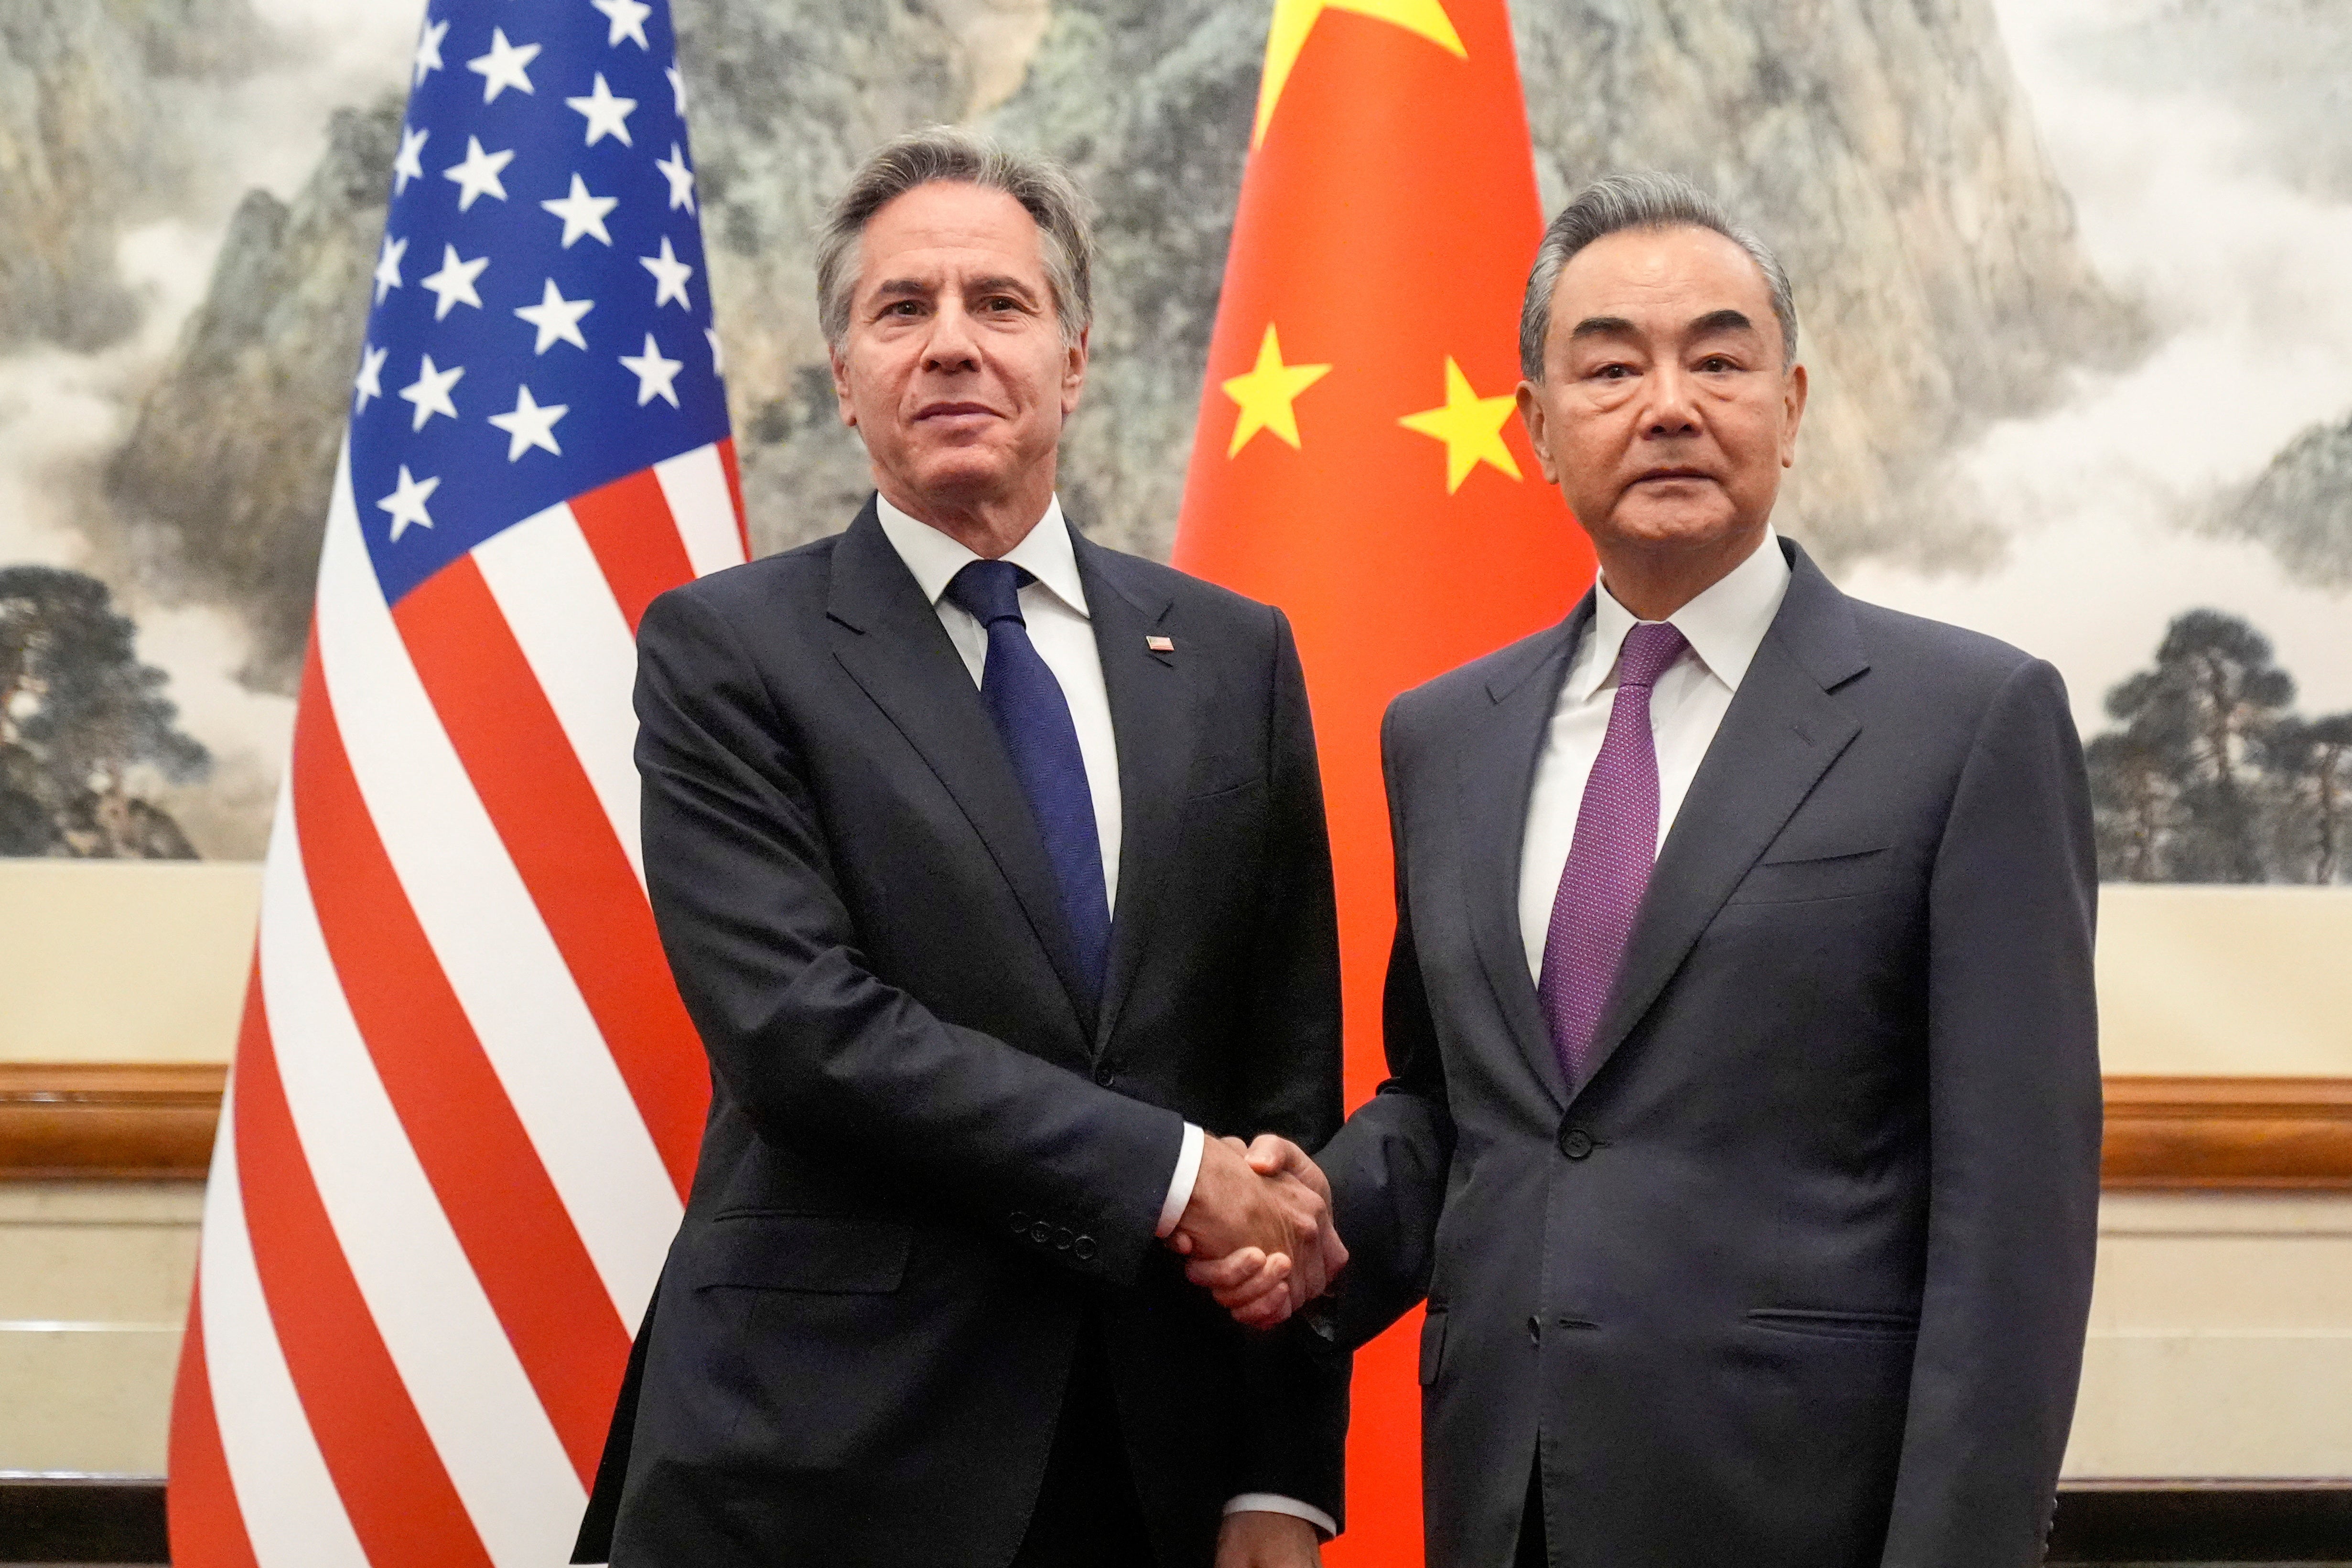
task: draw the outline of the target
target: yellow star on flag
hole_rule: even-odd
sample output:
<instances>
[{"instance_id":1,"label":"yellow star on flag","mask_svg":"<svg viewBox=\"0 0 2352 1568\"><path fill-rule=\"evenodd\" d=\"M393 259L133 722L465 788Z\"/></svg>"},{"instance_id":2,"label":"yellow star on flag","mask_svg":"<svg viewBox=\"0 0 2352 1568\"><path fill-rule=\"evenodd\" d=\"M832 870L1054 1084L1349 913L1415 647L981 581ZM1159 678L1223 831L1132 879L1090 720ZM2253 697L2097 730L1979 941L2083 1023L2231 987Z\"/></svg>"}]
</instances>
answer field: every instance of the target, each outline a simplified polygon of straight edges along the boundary
<instances>
[{"instance_id":1,"label":"yellow star on flag","mask_svg":"<svg viewBox=\"0 0 2352 1568\"><path fill-rule=\"evenodd\" d=\"M1330 364L1285 365L1275 324L1267 323L1255 364L1248 373L1223 381L1223 390L1241 410L1228 450L1229 457L1237 455L1255 433L1266 429L1297 450L1302 445L1293 406L1294 399L1331 371Z\"/></svg>"},{"instance_id":2,"label":"yellow star on flag","mask_svg":"<svg viewBox=\"0 0 2352 1568\"><path fill-rule=\"evenodd\" d=\"M1521 473L1500 432L1516 406L1515 393L1481 399L1451 355L1445 361L1446 402L1443 406L1403 416L1398 422L1406 428L1443 442L1446 445L1448 494L1455 493L1477 463L1485 461L1517 481Z\"/></svg>"},{"instance_id":3,"label":"yellow star on flag","mask_svg":"<svg viewBox=\"0 0 2352 1568\"><path fill-rule=\"evenodd\" d=\"M1297 59L1320 16L1328 10L1349 12L1394 25L1430 40L1458 57L1467 58L1466 50L1440 0L1276 0L1252 142L1253 149L1260 144Z\"/></svg>"}]
</instances>

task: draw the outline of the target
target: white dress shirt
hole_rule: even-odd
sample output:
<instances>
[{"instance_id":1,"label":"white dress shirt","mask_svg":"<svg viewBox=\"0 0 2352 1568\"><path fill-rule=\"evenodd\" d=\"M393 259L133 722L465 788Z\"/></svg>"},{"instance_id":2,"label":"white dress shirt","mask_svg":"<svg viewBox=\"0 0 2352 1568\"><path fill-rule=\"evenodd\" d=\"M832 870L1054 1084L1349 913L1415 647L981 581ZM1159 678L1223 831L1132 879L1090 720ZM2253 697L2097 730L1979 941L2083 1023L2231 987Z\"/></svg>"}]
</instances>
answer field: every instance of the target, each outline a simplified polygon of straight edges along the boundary
<instances>
[{"instance_id":1,"label":"white dress shirt","mask_svg":"<svg viewBox=\"0 0 2352 1568\"><path fill-rule=\"evenodd\" d=\"M1657 679L1652 691L1649 714L1659 773L1659 841L1662 845L1712 740L1785 595L1791 573L1770 528L1752 555L1668 618L1689 645ZM1520 870L1519 917L1528 971L1539 982L1551 915L1574 835L1586 784L1603 742L1617 693L1617 663L1623 640L1638 620L1612 595L1604 578L1597 579L1594 613L1571 659L1536 768L1529 798Z\"/></svg>"},{"instance_id":2,"label":"white dress shirt","mask_svg":"<svg viewBox=\"0 0 2352 1568\"><path fill-rule=\"evenodd\" d=\"M1116 739L1100 657L1071 538L1055 497L1029 533L1003 557L1035 580L1019 590L1019 603L1030 640L1061 689L1074 723L1092 798L1108 904L1115 911L1122 820ZM988 641L986 627L944 596L955 575L980 556L960 541L902 511L877 494L877 517L884 532L926 596L978 687L983 679ZM1188 1122L1155 1231L1162 1239L1175 1230L1197 1181L1205 1139L1203 1129ZM1244 1494L1228 1501L1224 1512L1273 1511L1301 1517L1330 1535L1337 1521L1311 1505L1274 1494Z\"/></svg>"}]
</instances>

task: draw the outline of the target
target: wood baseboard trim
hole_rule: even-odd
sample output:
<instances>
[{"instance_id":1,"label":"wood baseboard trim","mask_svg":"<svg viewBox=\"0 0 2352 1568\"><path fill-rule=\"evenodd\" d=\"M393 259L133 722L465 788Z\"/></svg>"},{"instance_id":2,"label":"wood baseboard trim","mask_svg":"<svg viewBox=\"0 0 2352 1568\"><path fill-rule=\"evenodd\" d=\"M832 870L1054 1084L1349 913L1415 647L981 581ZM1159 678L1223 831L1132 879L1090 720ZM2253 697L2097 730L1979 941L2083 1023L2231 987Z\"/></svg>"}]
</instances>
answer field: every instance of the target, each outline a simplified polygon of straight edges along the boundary
<instances>
[{"instance_id":1,"label":"wood baseboard trim","mask_svg":"<svg viewBox=\"0 0 2352 1568\"><path fill-rule=\"evenodd\" d=\"M227 1070L216 1064L0 1063L0 1179L202 1179L207 1171Z\"/></svg>"},{"instance_id":2,"label":"wood baseboard trim","mask_svg":"<svg viewBox=\"0 0 2352 1568\"><path fill-rule=\"evenodd\" d=\"M2352 1480L2149 1480L2073 1482L2062 1486L2047 1558L2052 1563L2294 1563L2310 1565L2352 1563Z\"/></svg>"},{"instance_id":3,"label":"wood baseboard trim","mask_svg":"<svg viewBox=\"0 0 2352 1568\"><path fill-rule=\"evenodd\" d=\"M2352 1190L2352 1079L2112 1077L2105 1081L2106 1124L2103 1160L2103 1185L2111 1189L2282 1190Z\"/></svg>"},{"instance_id":4,"label":"wood baseboard trim","mask_svg":"<svg viewBox=\"0 0 2352 1568\"><path fill-rule=\"evenodd\" d=\"M0 1472L0 1563L166 1564L169 1557L163 1477Z\"/></svg>"},{"instance_id":5,"label":"wood baseboard trim","mask_svg":"<svg viewBox=\"0 0 2352 1568\"><path fill-rule=\"evenodd\" d=\"M2149 1481L2074 1483L2061 1486L2049 1553L2050 1563L2334 1563L2352 1561L2352 1483L2341 1481ZM163 1481L154 1477L0 1474L0 1562L163 1563L166 1555Z\"/></svg>"},{"instance_id":6,"label":"wood baseboard trim","mask_svg":"<svg viewBox=\"0 0 2352 1568\"><path fill-rule=\"evenodd\" d=\"M2108 1189L2313 1191L2352 1190L2352 1079L2112 1077L2105 1081L2106 1124L2102 1181ZM201 1179L207 1167L226 1069L214 1064L0 1063L0 1179Z\"/></svg>"}]
</instances>

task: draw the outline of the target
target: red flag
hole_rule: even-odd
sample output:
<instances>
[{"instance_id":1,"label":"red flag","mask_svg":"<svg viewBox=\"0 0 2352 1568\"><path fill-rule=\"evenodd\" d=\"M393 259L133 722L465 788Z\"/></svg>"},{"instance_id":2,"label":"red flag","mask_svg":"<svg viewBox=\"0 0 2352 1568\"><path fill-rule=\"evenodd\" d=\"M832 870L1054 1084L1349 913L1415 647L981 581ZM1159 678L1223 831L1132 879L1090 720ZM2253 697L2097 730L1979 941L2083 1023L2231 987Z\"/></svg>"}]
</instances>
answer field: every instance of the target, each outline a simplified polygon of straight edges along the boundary
<instances>
[{"instance_id":1,"label":"red flag","mask_svg":"<svg viewBox=\"0 0 2352 1568\"><path fill-rule=\"evenodd\" d=\"M1276 0L1261 97L1211 353L1174 559L1180 567L1285 608L1296 625L1321 751L1337 868L1349 1030L1348 1095L1360 1103L1384 1074L1377 1018L1392 915L1389 837L1378 754L1378 720L1394 694L1560 618L1592 571L1587 543L1537 466L1513 409L1518 303L1542 224L1506 0ZM1349 1467L1351 1530L1328 1555L1335 1564L1420 1563L1417 1312L1360 1357Z\"/></svg>"}]
</instances>

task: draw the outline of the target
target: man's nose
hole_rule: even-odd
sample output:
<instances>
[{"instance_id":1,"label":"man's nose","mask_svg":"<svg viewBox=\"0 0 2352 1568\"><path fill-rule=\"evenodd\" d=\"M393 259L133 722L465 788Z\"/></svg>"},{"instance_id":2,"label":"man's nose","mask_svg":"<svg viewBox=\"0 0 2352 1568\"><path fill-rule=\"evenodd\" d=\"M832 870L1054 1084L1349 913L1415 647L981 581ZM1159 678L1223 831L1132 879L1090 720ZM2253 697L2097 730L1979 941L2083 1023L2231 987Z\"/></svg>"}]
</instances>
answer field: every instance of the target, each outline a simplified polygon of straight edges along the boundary
<instances>
[{"instance_id":1,"label":"man's nose","mask_svg":"<svg viewBox=\"0 0 2352 1568\"><path fill-rule=\"evenodd\" d=\"M960 301L951 299L944 303L932 319L931 330L924 345L923 366L927 371L950 372L978 368L977 339L971 319Z\"/></svg>"},{"instance_id":2,"label":"man's nose","mask_svg":"<svg viewBox=\"0 0 2352 1568\"><path fill-rule=\"evenodd\" d=\"M1659 366L1648 379L1649 404L1643 425L1644 434L1655 438L1667 438L1696 433L1698 423L1695 380L1679 365L1670 361Z\"/></svg>"}]
</instances>

